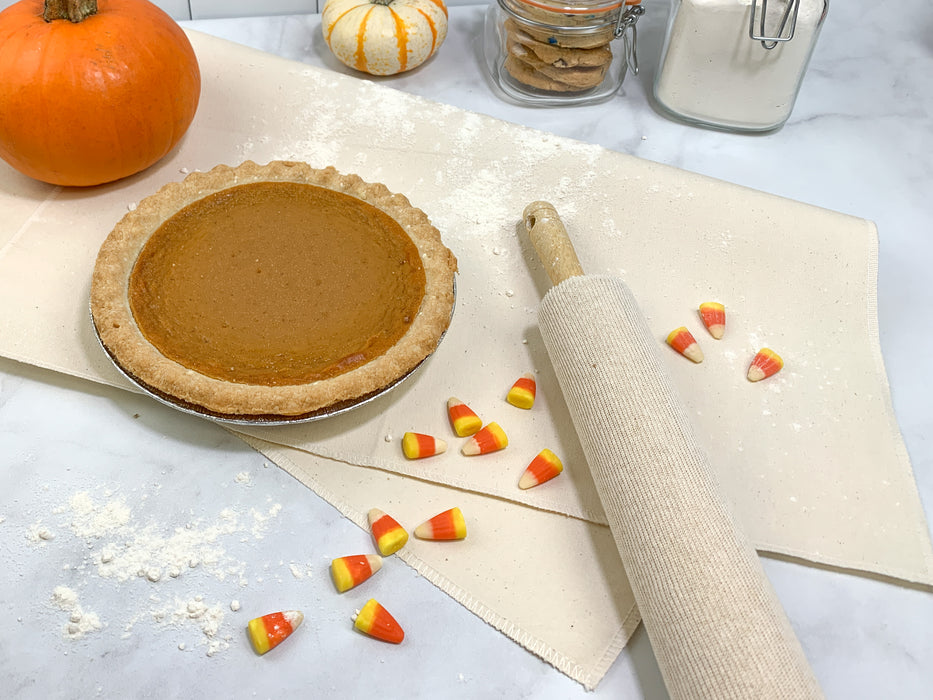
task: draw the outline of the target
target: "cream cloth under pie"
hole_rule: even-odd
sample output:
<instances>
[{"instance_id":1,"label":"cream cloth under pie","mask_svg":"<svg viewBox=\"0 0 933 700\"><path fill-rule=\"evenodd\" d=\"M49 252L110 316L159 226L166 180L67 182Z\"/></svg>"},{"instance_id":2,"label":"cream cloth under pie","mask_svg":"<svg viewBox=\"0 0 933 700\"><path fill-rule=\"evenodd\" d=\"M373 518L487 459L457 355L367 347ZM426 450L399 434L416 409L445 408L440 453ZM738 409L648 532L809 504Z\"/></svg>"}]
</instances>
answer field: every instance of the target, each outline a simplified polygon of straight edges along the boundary
<instances>
[{"instance_id":1,"label":"cream cloth under pie","mask_svg":"<svg viewBox=\"0 0 933 700\"><path fill-rule=\"evenodd\" d=\"M382 182L426 212L460 262L454 320L438 351L416 374L387 396L344 416L306 425L248 430L249 434L323 456L490 496L507 520L512 507L564 513L584 522L603 523L604 516L537 327L537 307L549 284L520 230L523 207L536 198L550 200L559 209L587 273L620 277L631 288L659 344L672 329L685 324L702 344L707 360L696 366L672 351L661 352L738 519L758 549L933 585L933 550L906 452L893 413L879 345L875 304L877 243L872 223L441 105L367 82L288 61L194 32L190 34L205 78L201 105L190 132L172 155L140 176L90 190L62 190L30 181L0 165L0 355L113 385L128 386L97 346L87 308L90 273L99 245L127 208L187 171L242 161L301 160ZM455 395L507 431L511 445L495 455L466 459L450 430L443 407ZM559 454L566 468L561 477L528 492L516 488L523 467L545 446ZM450 441L449 452L431 460L407 462L398 441L406 430L433 433ZM762 345L774 348L787 362L783 372L755 385L743 378L750 358ZM503 401L511 382L529 370L535 372L540 396L531 412L514 408ZM705 332L695 310L702 301L721 301L728 311L726 337L716 342ZM472 598L488 593L475 581ZM510 608L495 612L510 621Z\"/></svg>"}]
</instances>

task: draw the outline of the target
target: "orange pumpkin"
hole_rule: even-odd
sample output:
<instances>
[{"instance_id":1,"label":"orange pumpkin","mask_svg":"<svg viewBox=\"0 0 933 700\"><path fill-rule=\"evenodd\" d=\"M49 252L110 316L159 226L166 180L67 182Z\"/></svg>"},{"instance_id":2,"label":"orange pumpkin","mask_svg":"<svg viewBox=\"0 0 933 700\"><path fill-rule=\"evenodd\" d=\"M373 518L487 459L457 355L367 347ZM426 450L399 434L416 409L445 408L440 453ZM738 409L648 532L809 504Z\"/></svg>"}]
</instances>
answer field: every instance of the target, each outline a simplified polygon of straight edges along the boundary
<instances>
[{"instance_id":1,"label":"orange pumpkin","mask_svg":"<svg viewBox=\"0 0 933 700\"><path fill-rule=\"evenodd\" d=\"M86 186L109 182L140 172L162 158L180 141L194 117L200 96L200 73L196 56L184 32L166 13L144 0L22 0L0 12L0 156L16 169L36 179L57 185Z\"/></svg>"}]
</instances>

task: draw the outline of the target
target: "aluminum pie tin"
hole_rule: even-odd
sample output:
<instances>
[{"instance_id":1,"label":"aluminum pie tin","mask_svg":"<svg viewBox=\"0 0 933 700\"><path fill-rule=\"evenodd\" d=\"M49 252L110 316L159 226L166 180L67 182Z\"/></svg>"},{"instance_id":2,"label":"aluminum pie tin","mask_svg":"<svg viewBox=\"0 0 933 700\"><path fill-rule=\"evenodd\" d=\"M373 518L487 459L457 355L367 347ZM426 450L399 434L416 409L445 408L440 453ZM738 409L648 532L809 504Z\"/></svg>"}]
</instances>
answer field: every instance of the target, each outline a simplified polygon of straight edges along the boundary
<instances>
[{"instance_id":1,"label":"aluminum pie tin","mask_svg":"<svg viewBox=\"0 0 933 700\"><path fill-rule=\"evenodd\" d=\"M143 393L163 404L187 414L202 417L221 424L247 426L277 426L307 423L344 414L372 402L390 392L418 371L427 360L434 354L446 335L447 329L442 333L434 350L406 373L388 385L377 390L352 399L341 401L306 413L294 415L266 414L227 414L211 411L199 405L182 400L147 384L123 367L102 341L92 313L91 322L98 343L115 368L132 384ZM457 289L455 277L453 287L454 301L451 308L451 320L456 306Z\"/></svg>"}]
</instances>

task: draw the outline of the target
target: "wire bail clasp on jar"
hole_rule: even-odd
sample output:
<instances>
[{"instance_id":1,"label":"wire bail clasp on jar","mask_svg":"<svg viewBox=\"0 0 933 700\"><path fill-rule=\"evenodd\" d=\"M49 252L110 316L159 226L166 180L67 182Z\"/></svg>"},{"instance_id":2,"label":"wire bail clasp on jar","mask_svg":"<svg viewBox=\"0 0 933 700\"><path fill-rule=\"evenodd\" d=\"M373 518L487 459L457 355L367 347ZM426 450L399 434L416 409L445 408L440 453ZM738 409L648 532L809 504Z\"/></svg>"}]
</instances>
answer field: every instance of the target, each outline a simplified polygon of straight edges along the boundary
<instances>
[{"instance_id":1,"label":"wire bail clasp on jar","mask_svg":"<svg viewBox=\"0 0 933 700\"><path fill-rule=\"evenodd\" d=\"M778 23L774 34L769 35L766 26L768 11L768 0L760 0L761 9L759 13L759 0L753 0L750 14L749 35L752 40L761 42L762 47L767 50L773 50L780 42L787 42L793 39L801 0L786 0L786 5ZM757 33L756 32L756 16L760 16Z\"/></svg>"},{"instance_id":2,"label":"wire bail clasp on jar","mask_svg":"<svg viewBox=\"0 0 933 700\"><path fill-rule=\"evenodd\" d=\"M637 29L636 24L639 18L645 13L645 9L639 4L641 0L628 1L624 11L620 11L619 16L614 32L614 38L623 38L623 50L627 66L632 70L633 74L637 75L639 71L637 53Z\"/></svg>"}]
</instances>

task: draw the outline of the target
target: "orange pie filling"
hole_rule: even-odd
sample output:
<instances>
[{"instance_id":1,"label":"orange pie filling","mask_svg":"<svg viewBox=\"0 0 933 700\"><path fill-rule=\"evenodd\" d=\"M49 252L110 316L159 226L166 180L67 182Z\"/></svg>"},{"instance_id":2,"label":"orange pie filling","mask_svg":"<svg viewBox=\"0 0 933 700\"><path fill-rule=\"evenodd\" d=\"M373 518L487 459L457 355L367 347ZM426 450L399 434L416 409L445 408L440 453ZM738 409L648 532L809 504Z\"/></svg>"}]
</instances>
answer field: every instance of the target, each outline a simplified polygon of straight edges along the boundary
<instances>
[{"instance_id":1,"label":"orange pie filling","mask_svg":"<svg viewBox=\"0 0 933 700\"><path fill-rule=\"evenodd\" d=\"M417 247L394 219L379 209L348 195L314 185L290 182L258 182L231 187L193 202L163 223L144 245L129 278L129 307L142 334L163 355L196 372L228 382L274 386L303 384L343 374L385 353L403 337L418 312L425 294L426 276Z\"/></svg>"}]
</instances>

